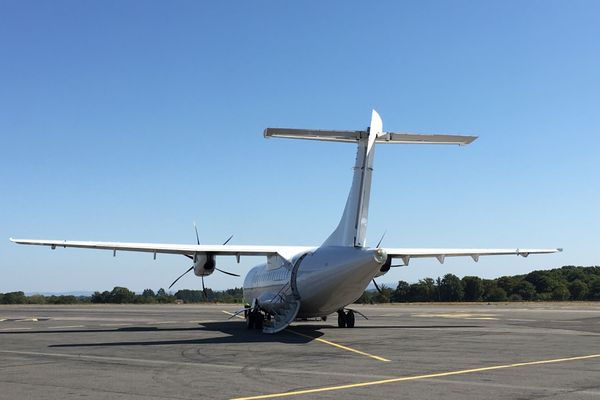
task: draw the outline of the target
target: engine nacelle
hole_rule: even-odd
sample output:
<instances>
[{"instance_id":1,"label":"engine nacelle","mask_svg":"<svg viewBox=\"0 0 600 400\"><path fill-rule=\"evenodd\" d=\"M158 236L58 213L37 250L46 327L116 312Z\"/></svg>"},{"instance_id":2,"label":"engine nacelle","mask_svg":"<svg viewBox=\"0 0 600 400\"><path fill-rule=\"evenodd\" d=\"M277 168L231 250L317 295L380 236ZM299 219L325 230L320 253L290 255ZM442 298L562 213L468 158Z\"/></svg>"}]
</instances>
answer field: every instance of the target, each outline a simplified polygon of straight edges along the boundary
<instances>
[{"instance_id":1,"label":"engine nacelle","mask_svg":"<svg viewBox=\"0 0 600 400\"><path fill-rule=\"evenodd\" d=\"M198 254L195 256L194 267L194 274L197 276L207 276L213 273L215 269L216 265L215 254L204 253L202 254Z\"/></svg>"}]
</instances>

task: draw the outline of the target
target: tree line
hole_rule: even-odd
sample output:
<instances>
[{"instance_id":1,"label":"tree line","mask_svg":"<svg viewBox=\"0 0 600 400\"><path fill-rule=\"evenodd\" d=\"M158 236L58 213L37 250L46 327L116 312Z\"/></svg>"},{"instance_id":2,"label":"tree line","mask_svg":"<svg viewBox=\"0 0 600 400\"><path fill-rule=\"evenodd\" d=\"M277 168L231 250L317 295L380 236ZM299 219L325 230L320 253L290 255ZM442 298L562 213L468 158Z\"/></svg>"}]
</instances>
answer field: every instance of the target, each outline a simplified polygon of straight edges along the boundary
<instances>
[{"instance_id":1,"label":"tree line","mask_svg":"<svg viewBox=\"0 0 600 400\"><path fill-rule=\"evenodd\" d=\"M380 284L380 292L373 290L365 291L357 302L362 303L415 302L501 301L531 301L600 300L600 267L563 266L565 267L549 270L537 270L525 275L505 276L494 279L484 279L474 276L467 276L460 278L452 274L447 274L436 279L425 278L411 284L400 280L395 289ZM167 292L162 288L155 292L151 289L145 289L140 295L124 287L115 287L110 291L96 292L91 296L55 295L50 296L38 295L26 296L23 291L0 294L0 304L43 304L122 303L148 304L181 302L186 303L216 302L223 303L242 303L242 288L237 288L217 291L207 288L205 293L201 290L182 289L174 293Z\"/></svg>"},{"instance_id":2,"label":"tree line","mask_svg":"<svg viewBox=\"0 0 600 400\"><path fill-rule=\"evenodd\" d=\"M413 302L431 302L486 301L490 302L507 301L535 301L600 300L600 266L588 267L564 266L565 267L549 270L537 270L525 275L505 276L494 279L484 279L474 276L467 276L460 278L452 274L447 274L436 279L426 278L412 284L404 281L399 281L395 289L380 286L380 291L366 291L357 302L362 303Z\"/></svg>"},{"instance_id":3,"label":"tree line","mask_svg":"<svg viewBox=\"0 0 600 400\"><path fill-rule=\"evenodd\" d=\"M186 303L214 302L221 303L242 303L242 288L229 289L222 291L214 291L208 288L206 290L206 296L202 290L190 290L188 289L180 290L174 293L167 292L162 288L155 292L151 289L145 289L140 295L124 287L114 287L111 291L95 292L90 296L56 295L46 296L38 294L27 296L22 291L6 293L0 293L0 304L79 304L88 303L104 304L108 303L119 304L161 304L181 302Z\"/></svg>"}]
</instances>

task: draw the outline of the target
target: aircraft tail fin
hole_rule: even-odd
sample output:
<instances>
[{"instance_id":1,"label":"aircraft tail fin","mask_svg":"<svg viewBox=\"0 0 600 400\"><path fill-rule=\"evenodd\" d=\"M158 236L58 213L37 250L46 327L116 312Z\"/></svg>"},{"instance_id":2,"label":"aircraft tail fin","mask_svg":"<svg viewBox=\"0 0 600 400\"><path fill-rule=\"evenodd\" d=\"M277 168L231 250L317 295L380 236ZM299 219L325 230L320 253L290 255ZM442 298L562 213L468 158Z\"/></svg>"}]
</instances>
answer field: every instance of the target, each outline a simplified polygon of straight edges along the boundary
<instances>
[{"instance_id":1,"label":"aircraft tail fin","mask_svg":"<svg viewBox=\"0 0 600 400\"><path fill-rule=\"evenodd\" d=\"M273 137L357 143L357 151L352 184L342 217L337 227L322 245L325 246L366 247L366 236L375 144L445 144L466 145L475 140L476 136L426 134L384 132L379 114L374 109L372 112L370 128L364 131L291 129L287 128L267 128L264 132L265 138Z\"/></svg>"}]
</instances>

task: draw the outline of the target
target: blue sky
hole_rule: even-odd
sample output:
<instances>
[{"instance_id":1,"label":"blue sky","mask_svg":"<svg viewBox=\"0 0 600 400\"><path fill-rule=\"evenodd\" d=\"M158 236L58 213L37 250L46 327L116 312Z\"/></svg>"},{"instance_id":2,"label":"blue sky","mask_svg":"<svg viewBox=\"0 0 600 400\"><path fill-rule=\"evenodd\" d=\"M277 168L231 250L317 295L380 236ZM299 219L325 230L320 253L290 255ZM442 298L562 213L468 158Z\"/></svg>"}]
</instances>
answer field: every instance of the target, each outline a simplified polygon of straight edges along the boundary
<instances>
[{"instance_id":1,"label":"blue sky","mask_svg":"<svg viewBox=\"0 0 600 400\"><path fill-rule=\"evenodd\" d=\"M56 250L11 244L8 237L84 240L193 243L193 220L198 223L202 243L219 243L234 233L233 244L321 244L338 222L349 188L355 148L345 144L262 139L262 130L268 126L360 130L368 125L372 107L381 113L385 130L474 134L481 137L469 147L381 146L377 148L368 236L373 244L386 229L385 247L565 247L565 253L550 256L447 260L444 265L421 259L380 279L383 283L448 274L494 277L565 265L599 265L600 131L600 3L593 1L262 2L0 1L0 239L0 291L37 291L104 290L118 285L136 289L165 287L189 266L185 257L147 255L78 250ZM206 285L218 289L242 285L242 279L215 274ZM223 258L218 266L244 273L261 258L246 258L238 267L233 259ZM177 288L200 288L200 280L189 275Z\"/></svg>"}]
</instances>

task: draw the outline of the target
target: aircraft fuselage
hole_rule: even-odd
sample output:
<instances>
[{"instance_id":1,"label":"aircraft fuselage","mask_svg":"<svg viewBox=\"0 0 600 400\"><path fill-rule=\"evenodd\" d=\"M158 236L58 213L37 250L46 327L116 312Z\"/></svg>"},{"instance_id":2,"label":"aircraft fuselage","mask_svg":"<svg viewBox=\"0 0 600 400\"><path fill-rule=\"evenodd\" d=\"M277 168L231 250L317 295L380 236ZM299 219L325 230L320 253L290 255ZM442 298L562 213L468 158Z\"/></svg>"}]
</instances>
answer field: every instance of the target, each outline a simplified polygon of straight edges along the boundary
<instances>
[{"instance_id":1,"label":"aircraft fuselage","mask_svg":"<svg viewBox=\"0 0 600 400\"><path fill-rule=\"evenodd\" d=\"M332 313L357 300L388 258L382 249L329 246L295 255L290 262L283 261L277 264L267 263L256 266L249 271L244 282L244 300L249 303L256 300L261 308L268 312L277 308L284 299L281 294L288 290L297 295L301 303L297 318L321 317Z\"/></svg>"}]
</instances>

